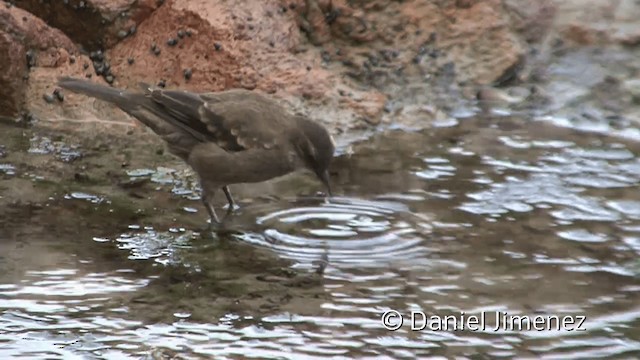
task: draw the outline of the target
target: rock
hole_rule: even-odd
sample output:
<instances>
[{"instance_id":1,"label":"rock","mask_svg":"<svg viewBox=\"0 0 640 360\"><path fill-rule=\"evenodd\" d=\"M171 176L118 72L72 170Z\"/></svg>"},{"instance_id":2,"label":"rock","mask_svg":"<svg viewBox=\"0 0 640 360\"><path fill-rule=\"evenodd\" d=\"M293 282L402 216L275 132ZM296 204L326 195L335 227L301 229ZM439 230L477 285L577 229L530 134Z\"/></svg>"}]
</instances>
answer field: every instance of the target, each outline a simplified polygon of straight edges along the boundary
<instances>
[{"instance_id":1,"label":"rock","mask_svg":"<svg viewBox=\"0 0 640 360\"><path fill-rule=\"evenodd\" d=\"M106 50L106 55L112 66L112 71L118 78L118 86L135 87L141 81L156 83L162 79L168 88L183 88L194 91L216 91L239 87L266 92L290 100L305 98L308 103L324 104L328 101L339 101L331 98L334 84L350 82L342 77L340 73L320 68L307 72L307 67L316 61L316 52L300 53L294 51L307 41L298 27L293 11L275 12L280 6L279 0L269 0L258 2L241 2L232 6L224 2L209 2L171 1L159 8L137 27L136 35ZM366 106L359 106L345 110L369 117L381 115L384 104L383 100L378 106L368 102ZM363 97L376 99L386 97L376 90L354 90ZM149 50L155 42L160 52L157 57ZM263 31L251 31L245 23L250 19L253 27ZM175 44L166 44L166 39L176 39L181 39ZM191 72L184 69L197 69L197 76L191 76ZM354 84L346 84L346 88L354 88ZM273 16L264 16L271 11ZM128 58L136 59L131 64Z\"/></svg>"},{"instance_id":2,"label":"rock","mask_svg":"<svg viewBox=\"0 0 640 360\"><path fill-rule=\"evenodd\" d=\"M560 37L575 46L605 46L615 43L630 46L637 45L640 41L640 8L635 0L623 0L612 2L608 0L567 0L557 2L558 6L557 16L554 26Z\"/></svg>"},{"instance_id":3,"label":"rock","mask_svg":"<svg viewBox=\"0 0 640 360\"><path fill-rule=\"evenodd\" d=\"M632 98L636 103L640 103L640 78L637 78L633 79L629 79L624 81L623 86L626 91L630 94Z\"/></svg>"},{"instance_id":4,"label":"rock","mask_svg":"<svg viewBox=\"0 0 640 360\"><path fill-rule=\"evenodd\" d=\"M70 2L57 1L23 0L16 3L17 6L37 16L51 26L61 29L75 42L82 44L85 48L93 50L107 48L127 37L127 33L131 34L131 29L151 14L159 6L155 0L113 0L109 1L97 0L69 1Z\"/></svg>"},{"instance_id":5,"label":"rock","mask_svg":"<svg viewBox=\"0 0 640 360\"><path fill-rule=\"evenodd\" d=\"M75 64L97 63L96 72L116 87L137 88L140 81L195 91L218 91L233 88L244 88L269 93L312 116L334 121L334 127L347 128L363 119L370 124L378 124L385 115L385 105L391 100L402 110L405 96L397 91L408 88L410 101L425 101L428 95L419 89L437 85L454 88L461 82L484 85L516 79L526 59L525 43L512 31L513 19L505 12L500 0L458 0L454 1L392 0L358 1L336 0L271 0L243 2L173 0L161 4L151 0L86 1L82 8L51 1L28 0L20 3L64 30L73 39L97 54L98 46L103 50L102 59L88 61L78 58ZM68 119L72 112L67 104L83 104L74 109L75 114L91 114L95 118L127 118L120 112L94 106L93 100L66 93L65 106L50 106L48 111ZM58 67L53 71L35 70L36 78L29 82L29 87L46 94L45 78L53 82L60 73L92 75L72 67L43 59L38 55L38 67L45 63ZM545 8L541 7L523 19L539 17ZM399 111L386 112L392 120ZM184 69L198 69L195 73Z\"/></svg>"},{"instance_id":6,"label":"rock","mask_svg":"<svg viewBox=\"0 0 640 360\"><path fill-rule=\"evenodd\" d=\"M365 51L380 53L394 49L403 49L402 53L393 63L399 67L408 68L416 64L420 66L419 73L434 72L448 63L454 64L457 80L488 84L498 79L523 60L525 49L512 30L510 18L504 11L500 0L478 1L448 1L441 2L417 0L397 1L388 0L368 1L353 1L339 0L329 1L307 0L297 8L300 15L299 23L313 44L320 45L333 43L337 40L348 41L347 46L341 55L341 61L356 66L361 73L375 72L379 59L369 57L365 59L352 52L361 54ZM365 44L364 48L355 46Z\"/></svg>"},{"instance_id":7,"label":"rock","mask_svg":"<svg viewBox=\"0 0 640 360\"><path fill-rule=\"evenodd\" d=\"M64 63L69 63L69 53L76 53L75 46L62 32L47 25L41 20L20 8L0 6L0 69L0 116L16 118L26 105L28 84L25 80L29 74L29 69L36 67L54 67ZM42 96L46 91L40 91L34 97L34 102L41 102Z\"/></svg>"},{"instance_id":8,"label":"rock","mask_svg":"<svg viewBox=\"0 0 640 360\"><path fill-rule=\"evenodd\" d=\"M524 2L517 0L505 0L504 5L510 18L514 30L523 37L524 40L529 43L537 43L543 41L553 27L553 23L555 19L558 7L553 0L543 0Z\"/></svg>"}]
</instances>

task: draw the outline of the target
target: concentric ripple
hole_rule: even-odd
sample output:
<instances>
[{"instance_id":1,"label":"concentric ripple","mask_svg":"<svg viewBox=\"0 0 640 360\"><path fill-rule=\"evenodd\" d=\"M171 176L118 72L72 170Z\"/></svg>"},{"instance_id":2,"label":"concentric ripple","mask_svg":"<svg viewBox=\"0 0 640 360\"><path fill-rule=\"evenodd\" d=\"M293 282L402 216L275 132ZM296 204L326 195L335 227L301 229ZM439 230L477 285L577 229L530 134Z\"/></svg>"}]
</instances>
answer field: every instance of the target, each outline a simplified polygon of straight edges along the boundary
<instances>
[{"instance_id":1,"label":"concentric ripple","mask_svg":"<svg viewBox=\"0 0 640 360\"><path fill-rule=\"evenodd\" d=\"M340 197L329 200L314 200L314 204L309 204L309 200L295 202L285 209L260 209L266 215L258 216L256 221L260 227L264 229L261 233L245 233L235 236L243 241L273 249L282 256L298 262L300 267L306 267L321 259L327 260L330 265L343 269L355 267L377 267L400 262L415 264L417 260L424 259L428 249L424 246L425 236L431 229L427 217L419 214L411 213L406 205L398 202L356 199Z\"/></svg>"}]
</instances>

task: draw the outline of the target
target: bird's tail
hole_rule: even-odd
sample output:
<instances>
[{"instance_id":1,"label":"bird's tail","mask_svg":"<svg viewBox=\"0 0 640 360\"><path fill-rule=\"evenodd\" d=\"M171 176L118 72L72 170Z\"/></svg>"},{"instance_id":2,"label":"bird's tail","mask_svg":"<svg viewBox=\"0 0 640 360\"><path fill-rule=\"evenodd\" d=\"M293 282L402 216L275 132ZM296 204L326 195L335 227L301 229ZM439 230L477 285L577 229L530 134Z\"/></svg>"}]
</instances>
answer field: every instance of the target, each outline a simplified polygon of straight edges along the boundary
<instances>
[{"instance_id":1,"label":"bird's tail","mask_svg":"<svg viewBox=\"0 0 640 360\"><path fill-rule=\"evenodd\" d=\"M121 108L128 100L127 93L123 90L99 84L85 80L69 77L62 77L58 79L58 86L76 93L78 93L93 97L101 100L113 103Z\"/></svg>"},{"instance_id":2,"label":"bird's tail","mask_svg":"<svg viewBox=\"0 0 640 360\"><path fill-rule=\"evenodd\" d=\"M193 133L169 115L166 110L156 103L150 97L151 87L145 84L141 86L144 92L137 92L127 91L91 82L86 80L69 77L62 77L58 79L58 84L61 88L92 97L104 101L112 103L127 113L140 121L165 140L169 145L170 150L175 154L183 158L188 157L191 148L198 143L197 137L188 136Z\"/></svg>"},{"instance_id":3,"label":"bird's tail","mask_svg":"<svg viewBox=\"0 0 640 360\"><path fill-rule=\"evenodd\" d=\"M64 76L58 79L58 84L61 88L85 95L104 101L112 103L130 115L136 118L159 135L165 135L173 129L168 128L162 116L158 114L157 107L144 94L136 92L131 92L81 79Z\"/></svg>"}]
</instances>

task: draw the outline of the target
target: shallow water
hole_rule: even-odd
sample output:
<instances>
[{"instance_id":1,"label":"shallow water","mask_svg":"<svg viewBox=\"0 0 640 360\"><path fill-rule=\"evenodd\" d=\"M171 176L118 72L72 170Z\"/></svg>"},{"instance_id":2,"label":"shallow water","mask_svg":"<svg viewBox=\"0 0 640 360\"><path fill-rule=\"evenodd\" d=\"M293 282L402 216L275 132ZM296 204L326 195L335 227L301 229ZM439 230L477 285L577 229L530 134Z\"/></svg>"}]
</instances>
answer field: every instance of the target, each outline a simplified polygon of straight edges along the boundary
<instances>
[{"instance_id":1,"label":"shallow water","mask_svg":"<svg viewBox=\"0 0 640 360\"><path fill-rule=\"evenodd\" d=\"M316 358L339 357L414 358L429 355L475 358L568 358L634 357L640 354L640 170L639 145L629 140L553 126L543 122L510 117L461 118L456 125L415 133L391 131L353 146L353 154L339 156L332 167L336 197L328 200L311 195L318 185L301 175L278 183L280 191L261 197L239 194L241 209L227 219L227 229L214 236L203 234L181 220L201 221L204 213L191 190L173 187L153 170L141 169L130 172L131 177L150 177L160 208L172 203L185 211L173 219L152 227L141 222L122 224L107 195L76 190L40 206L15 205L0 215L0 358L129 358L175 356L182 358ZM384 329L380 316L389 309L408 315L414 310L437 316L487 314L487 328L477 331L412 330L407 322L396 332ZM492 317L499 311L512 315L585 317L584 331L497 329ZM325 266L323 275L315 273L320 265Z\"/></svg>"}]
</instances>

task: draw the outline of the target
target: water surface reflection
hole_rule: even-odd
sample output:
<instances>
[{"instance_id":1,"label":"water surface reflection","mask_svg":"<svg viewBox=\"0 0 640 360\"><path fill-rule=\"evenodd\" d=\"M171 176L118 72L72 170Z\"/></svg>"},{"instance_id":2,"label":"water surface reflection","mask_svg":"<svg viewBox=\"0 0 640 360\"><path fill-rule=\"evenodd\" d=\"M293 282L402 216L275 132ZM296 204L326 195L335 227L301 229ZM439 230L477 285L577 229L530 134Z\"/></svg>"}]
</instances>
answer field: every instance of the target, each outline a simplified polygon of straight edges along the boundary
<instances>
[{"instance_id":1,"label":"water surface reflection","mask_svg":"<svg viewBox=\"0 0 640 360\"><path fill-rule=\"evenodd\" d=\"M0 303L0 357L103 358L177 355L184 358L347 357L412 358L429 355L546 358L591 358L640 354L640 289L638 256L640 252L640 163L637 144L515 118L485 118L461 120L456 126L415 133L390 132L354 146L354 155L337 158L334 169L335 198L329 200L296 194L313 192L297 178L281 180L282 198L245 196L238 214L229 219L229 230L211 238L179 225L181 218L165 226L87 226L86 215L110 204L85 201L79 206L72 197L27 214L22 210L2 213L1 248ZM504 311L512 315L586 315L586 331L461 331L412 331L406 326L392 333L381 328L380 315L386 310L443 315ZM321 259L327 260L323 277L314 273L314 266ZM202 217L201 213L184 212L183 217ZM186 204L199 209L196 198ZM74 220L59 221L61 213Z\"/></svg>"}]
</instances>

